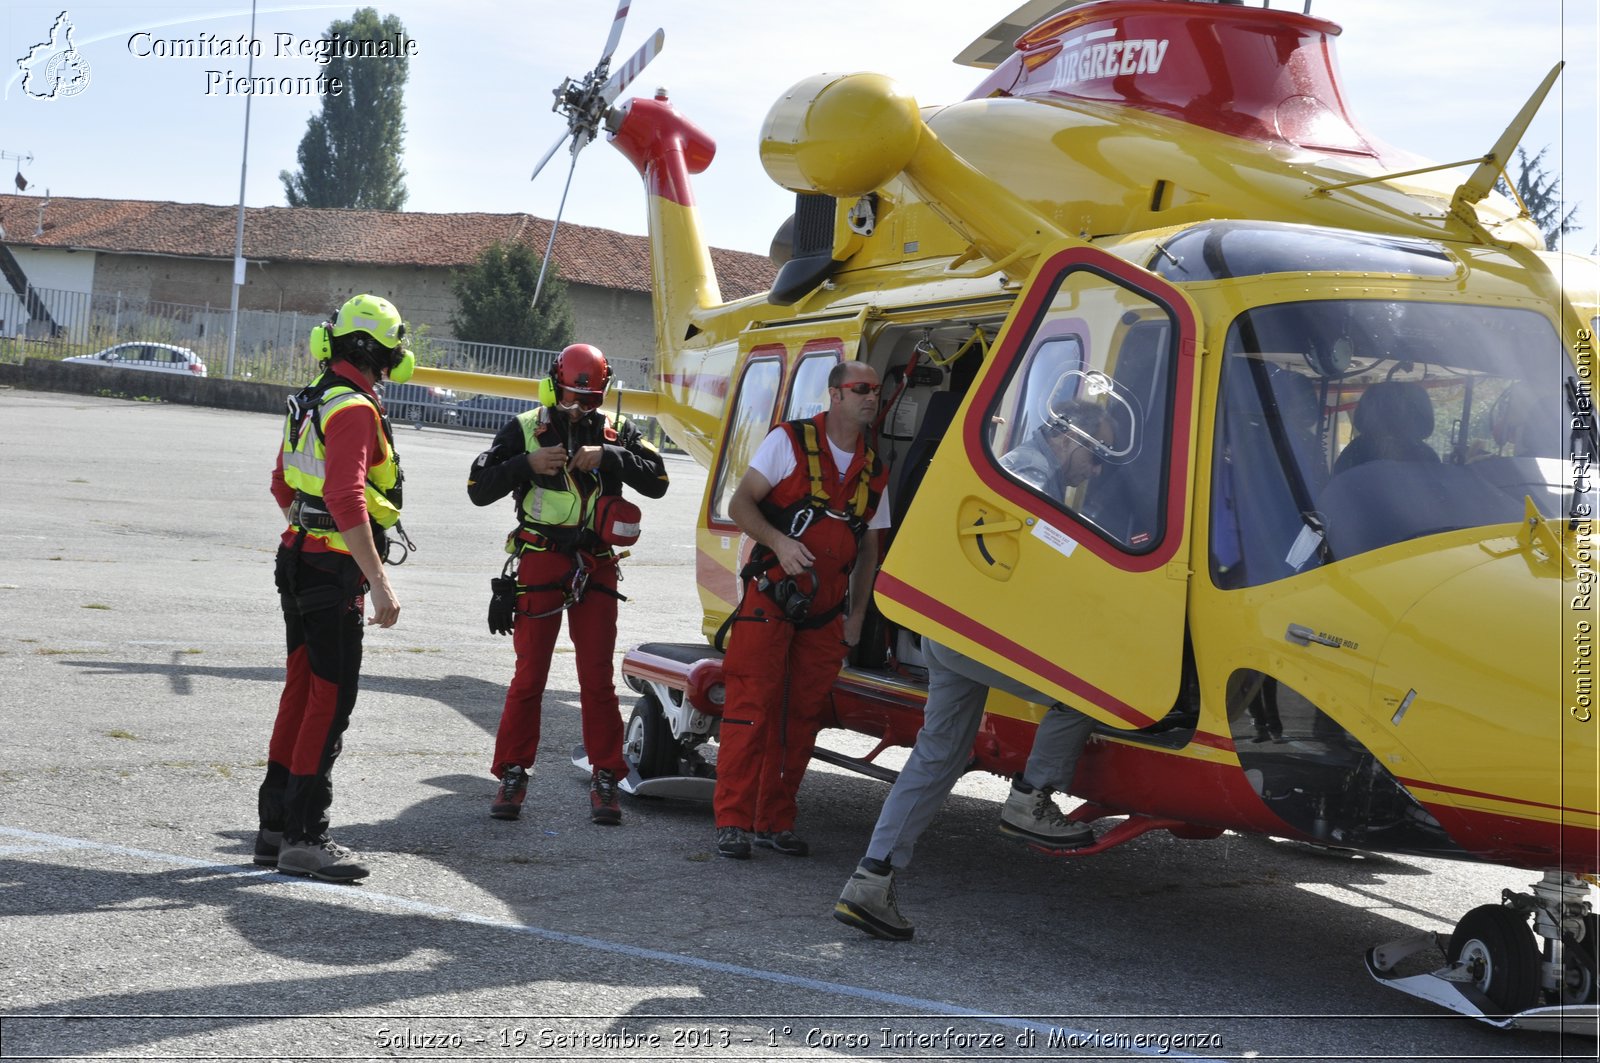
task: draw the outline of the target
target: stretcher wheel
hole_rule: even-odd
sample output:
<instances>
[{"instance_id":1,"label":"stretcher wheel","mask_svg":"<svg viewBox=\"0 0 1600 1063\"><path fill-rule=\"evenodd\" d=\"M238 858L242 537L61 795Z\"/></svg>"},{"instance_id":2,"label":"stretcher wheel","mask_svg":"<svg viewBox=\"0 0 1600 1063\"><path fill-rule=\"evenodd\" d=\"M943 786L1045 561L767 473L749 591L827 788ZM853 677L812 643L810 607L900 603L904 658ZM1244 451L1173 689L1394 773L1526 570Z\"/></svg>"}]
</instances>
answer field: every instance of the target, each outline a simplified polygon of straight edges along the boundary
<instances>
[{"instance_id":1,"label":"stretcher wheel","mask_svg":"<svg viewBox=\"0 0 1600 1063\"><path fill-rule=\"evenodd\" d=\"M644 779L678 775L680 771L677 744L659 702L653 693L647 691L637 701L627 724L624 739L624 754L634 765L640 777Z\"/></svg>"}]
</instances>

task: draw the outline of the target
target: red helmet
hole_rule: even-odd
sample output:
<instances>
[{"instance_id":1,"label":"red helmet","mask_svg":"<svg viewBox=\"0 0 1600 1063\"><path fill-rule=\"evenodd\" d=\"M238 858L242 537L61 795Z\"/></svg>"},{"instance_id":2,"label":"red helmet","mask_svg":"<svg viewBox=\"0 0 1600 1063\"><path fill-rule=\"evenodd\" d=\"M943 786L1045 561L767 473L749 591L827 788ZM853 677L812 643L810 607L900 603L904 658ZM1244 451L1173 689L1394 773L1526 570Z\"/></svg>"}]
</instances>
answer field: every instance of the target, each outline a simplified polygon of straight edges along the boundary
<instances>
[{"instance_id":1,"label":"red helmet","mask_svg":"<svg viewBox=\"0 0 1600 1063\"><path fill-rule=\"evenodd\" d=\"M551 378L558 395L563 389L578 394L580 404L591 409L597 407L603 399L611 378L611 371L604 355L598 348L589 344L580 343L570 345L562 350L552 366Z\"/></svg>"}]
</instances>

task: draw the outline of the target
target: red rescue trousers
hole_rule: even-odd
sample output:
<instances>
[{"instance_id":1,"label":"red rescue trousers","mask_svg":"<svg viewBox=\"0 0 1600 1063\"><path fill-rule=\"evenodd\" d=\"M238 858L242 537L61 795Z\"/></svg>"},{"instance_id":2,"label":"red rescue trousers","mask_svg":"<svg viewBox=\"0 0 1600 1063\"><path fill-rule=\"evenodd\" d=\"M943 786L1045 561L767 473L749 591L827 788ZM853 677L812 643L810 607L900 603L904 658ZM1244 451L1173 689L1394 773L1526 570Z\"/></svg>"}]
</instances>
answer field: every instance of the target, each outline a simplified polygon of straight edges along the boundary
<instances>
[{"instance_id":1,"label":"red rescue trousers","mask_svg":"<svg viewBox=\"0 0 1600 1063\"><path fill-rule=\"evenodd\" d=\"M267 773L258 793L260 825L264 829L282 832L286 842L313 841L327 835L333 793L332 772L357 698L362 660L364 580L357 563L345 553L305 551L279 546L275 573L285 625L287 648L286 678L269 744Z\"/></svg>"},{"instance_id":2,"label":"red rescue trousers","mask_svg":"<svg viewBox=\"0 0 1600 1063\"><path fill-rule=\"evenodd\" d=\"M582 739L591 765L625 776L628 769L622 754L623 729L614 682L614 656L618 607L616 559L608 556L594 561L582 600L567 610L536 616L559 608L565 597L561 589L530 590L520 595L513 631L516 663L497 731L491 773L498 777L513 763L527 769L533 765L539 743L542 700L563 615L567 618L575 654L580 690ZM523 552L518 564L517 583L530 587L565 585L575 566L573 555L553 550Z\"/></svg>"},{"instance_id":3,"label":"red rescue trousers","mask_svg":"<svg viewBox=\"0 0 1600 1063\"><path fill-rule=\"evenodd\" d=\"M726 696L719 741L718 774L714 800L716 826L775 832L794 829L797 812L796 796L811 757L817 734L831 716L831 689L845 658L842 615L817 628L803 629L783 619L782 609L748 582L737 619L733 622L723 666Z\"/></svg>"}]
</instances>

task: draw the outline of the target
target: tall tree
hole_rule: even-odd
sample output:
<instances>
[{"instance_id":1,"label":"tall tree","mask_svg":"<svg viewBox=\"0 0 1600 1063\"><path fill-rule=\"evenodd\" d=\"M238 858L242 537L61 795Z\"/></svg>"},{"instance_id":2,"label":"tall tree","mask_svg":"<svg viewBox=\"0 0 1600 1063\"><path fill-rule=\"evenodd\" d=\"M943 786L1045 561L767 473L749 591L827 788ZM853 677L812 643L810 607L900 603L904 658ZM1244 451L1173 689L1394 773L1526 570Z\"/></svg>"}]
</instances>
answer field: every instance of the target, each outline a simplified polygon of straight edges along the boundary
<instances>
[{"instance_id":1,"label":"tall tree","mask_svg":"<svg viewBox=\"0 0 1600 1063\"><path fill-rule=\"evenodd\" d=\"M1521 146L1516 151L1517 174L1515 178L1515 188L1534 222L1544 235L1547 250L1555 250L1560 237L1575 228L1578 208L1576 204L1564 212L1560 178L1546 169L1543 161L1549 149L1548 145L1530 157Z\"/></svg>"},{"instance_id":2,"label":"tall tree","mask_svg":"<svg viewBox=\"0 0 1600 1063\"><path fill-rule=\"evenodd\" d=\"M299 173L279 172L289 206L401 210L407 198L400 162L404 136L403 91L408 75L409 58L403 53L394 56L395 43L404 37L404 26L394 14L380 19L374 7L358 9L349 20L335 20L329 27L327 39L344 44L371 42L389 46L383 54L353 58L336 55L326 67L325 75L342 83L341 93L323 95L321 113L312 116L298 150Z\"/></svg>"},{"instance_id":3,"label":"tall tree","mask_svg":"<svg viewBox=\"0 0 1600 1063\"><path fill-rule=\"evenodd\" d=\"M566 286L553 265L546 278L538 307L533 305L532 299L542 260L526 243L494 243L485 248L473 264L452 274L451 288L458 302L450 317L451 326L458 340L558 350L570 343L574 332L573 314Z\"/></svg>"}]
</instances>

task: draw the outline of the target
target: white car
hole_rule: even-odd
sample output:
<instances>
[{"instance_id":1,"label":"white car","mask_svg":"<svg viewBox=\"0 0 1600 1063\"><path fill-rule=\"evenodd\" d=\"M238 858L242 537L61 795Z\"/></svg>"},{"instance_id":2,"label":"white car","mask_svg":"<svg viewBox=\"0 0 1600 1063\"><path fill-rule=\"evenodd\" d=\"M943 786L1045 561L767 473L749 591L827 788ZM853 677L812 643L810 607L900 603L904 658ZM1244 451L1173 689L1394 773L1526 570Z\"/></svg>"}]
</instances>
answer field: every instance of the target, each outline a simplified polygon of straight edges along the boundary
<instances>
[{"instance_id":1,"label":"white car","mask_svg":"<svg viewBox=\"0 0 1600 1063\"><path fill-rule=\"evenodd\" d=\"M115 345L94 354L71 357L62 360L67 363L108 365L117 367L193 374L200 377L207 376L206 365L193 350L169 344L153 342L129 342Z\"/></svg>"}]
</instances>

